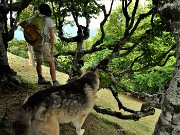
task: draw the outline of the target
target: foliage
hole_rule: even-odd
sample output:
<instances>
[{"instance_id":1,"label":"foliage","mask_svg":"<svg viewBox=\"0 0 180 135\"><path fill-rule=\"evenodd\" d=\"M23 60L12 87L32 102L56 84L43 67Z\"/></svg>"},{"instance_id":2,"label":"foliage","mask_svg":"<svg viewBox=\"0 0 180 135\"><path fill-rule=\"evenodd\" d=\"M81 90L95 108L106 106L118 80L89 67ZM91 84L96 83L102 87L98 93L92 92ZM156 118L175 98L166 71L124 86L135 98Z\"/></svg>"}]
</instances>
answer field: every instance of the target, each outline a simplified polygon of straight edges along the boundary
<instances>
[{"instance_id":1,"label":"foliage","mask_svg":"<svg viewBox=\"0 0 180 135\"><path fill-rule=\"evenodd\" d=\"M75 46L77 46L73 43L70 43L64 42L58 39L55 43L55 49L54 53L57 58L59 65L59 67L56 67L58 71L65 72L63 73L71 74L72 70L73 61L73 57L69 54L66 53L70 52L74 52L75 50Z\"/></svg>"},{"instance_id":2,"label":"foliage","mask_svg":"<svg viewBox=\"0 0 180 135\"><path fill-rule=\"evenodd\" d=\"M20 22L28 18L29 18L29 17L34 15L36 11L35 10L36 8L34 6L30 5L25 9L24 9L22 13L20 15L20 21L19 19Z\"/></svg>"},{"instance_id":3,"label":"foliage","mask_svg":"<svg viewBox=\"0 0 180 135\"><path fill-rule=\"evenodd\" d=\"M138 73L134 74L131 80L132 85L131 86L134 91L140 92L151 93L149 94L154 94L158 92L159 88L163 87L164 84L170 81L171 77L172 77L172 73L174 70L175 59L171 60L167 65L167 66L162 67L158 67L158 66L151 69L150 69L144 73Z\"/></svg>"},{"instance_id":4,"label":"foliage","mask_svg":"<svg viewBox=\"0 0 180 135\"><path fill-rule=\"evenodd\" d=\"M108 73L104 72L101 70L97 71L99 72L100 80L101 80L100 87L103 88L108 88L112 83L110 76L109 77Z\"/></svg>"},{"instance_id":5,"label":"foliage","mask_svg":"<svg viewBox=\"0 0 180 135\"><path fill-rule=\"evenodd\" d=\"M120 57L115 58L111 60L108 65L110 69L115 75L117 80L124 84L126 86L130 88L135 91L151 93L156 93L159 88L163 85L165 81L169 81L172 71L173 71L175 48L173 50L172 48L175 44L174 38L170 32L169 33L170 29L166 25L160 18L158 15L156 15L152 24L150 16L142 21L141 21L136 30L130 39L125 44L120 51ZM104 27L106 35L103 44L100 44L101 48L110 48L116 44L117 44L120 39L123 38L125 30L125 19L122 12L122 6L118 6L112 13L109 20ZM137 19L139 14L148 11L149 7L143 8L139 7L135 18ZM107 73L101 74L106 78L106 82L110 83L111 78L109 78ZM93 38L92 42L101 35L99 31L97 35ZM128 52L128 48L132 48L132 50ZM168 56L172 56L172 58L168 60ZM157 75L160 78L157 82ZM166 64L166 60L171 61ZM164 66L161 68L157 65ZM104 49L105 53L107 49ZM164 55L167 53L169 55Z\"/></svg>"},{"instance_id":6,"label":"foliage","mask_svg":"<svg viewBox=\"0 0 180 135\"><path fill-rule=\"evenodd\" d=\"M22 40L20 40L20 41L15 38L13 40L9 42L9 44L8 51L11 52L11 53L16 55L19 56L26 58L28 58L28 52L27 54L28 48L27 50L27 45L26 41Z\"/></svg>"},{"instance_id":7,"label":"foliage","mask_svg":"<svg viewBox=\"0 0 180 135\"><path fill-rule=\"evenodd\" d=\"M92 66L97 64L98 63L106 57L111 53L111 51L107 49L103 49L105 50L99 51L98 52L88 55L87 55L84 57L85 63L83 67L82 66L82 70L85 70Z\"/></svg>"},{"instance_id":8,"label":"foliage","mask_svg":"<svg viewBox=\"0 0 180 135\"><path fill-rule=\"evenodd\" d=\"M58 62L60 63L60 67L58 68L57 69L57 70L62 72L65 73L70 74L71 72L72 67L73 63L72 57L70 56L66 56L60 55L58 58Z\"/></svg>"}]
</instances>

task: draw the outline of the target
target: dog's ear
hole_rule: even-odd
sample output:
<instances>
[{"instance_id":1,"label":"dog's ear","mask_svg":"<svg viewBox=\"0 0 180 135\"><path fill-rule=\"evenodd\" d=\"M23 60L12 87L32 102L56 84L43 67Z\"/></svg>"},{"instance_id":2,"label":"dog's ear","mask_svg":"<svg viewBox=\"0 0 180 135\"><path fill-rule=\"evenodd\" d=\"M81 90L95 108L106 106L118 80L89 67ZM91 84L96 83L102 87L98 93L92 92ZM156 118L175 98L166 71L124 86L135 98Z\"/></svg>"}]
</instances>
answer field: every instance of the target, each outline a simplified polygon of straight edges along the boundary
<instances>
[{"instance_id":1,"label":"dog's ear","mask_svg":"<svg viewBox=\"0 0 180 135\"><path fill-rule=\"evenodd\" d=\"M95 64L89 67L88 68L86 71L94 71L94 72L98 71L98 64Z\"/></svg>"},{"instance_id":2,"label":"dog's ear","mask_svg":"<svg viewBox=\"0 0 180 135\"><path fill-rule=\"evenodd\" d=\"M89 71L85 73L80 79L85 81L88 85L90 85L91 88L97 90L99 87L99 78L96 72L92 71Z\"/></svg>"}]
</instances>

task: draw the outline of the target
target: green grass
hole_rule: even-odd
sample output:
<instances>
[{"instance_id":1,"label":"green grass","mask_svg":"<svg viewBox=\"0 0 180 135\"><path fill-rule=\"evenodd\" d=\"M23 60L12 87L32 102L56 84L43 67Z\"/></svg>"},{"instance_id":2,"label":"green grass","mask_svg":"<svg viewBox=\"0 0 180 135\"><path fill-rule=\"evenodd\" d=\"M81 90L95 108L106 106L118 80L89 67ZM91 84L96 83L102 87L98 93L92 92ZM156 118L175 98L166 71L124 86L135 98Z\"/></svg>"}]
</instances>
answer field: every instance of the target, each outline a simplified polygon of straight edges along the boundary
<instances>
[{"instance_id":1,"label":"green grass","mask_svg":"<svg viewBox=\"0 0 180 135\"><path fill-rule=\"evenodd\" d=\"M139 120L140 121L126 120L122 120L111 116L99 114L94 111L90 114L85 122L84 127L86 130L85 135L124 135L125 132L127 134L125 135L130 135L134 134L139 135L150 135L153 133L154 127L157 121L161 111L157 109L155 115L146 117ZM37 77L35 69L35 67L29 66L28 63L27 59L22 58L8 53L9 62L10 66L14 69L23 80L27 82L32 84L36 84L37 82ZM110 91L106 89L101 89L98 93L97 104L98 104L104 107L113 109L114 110L118 111L117 103L113 97ZM142 103L142 102L128 95L120 94L119 97L125 106L132 109L139 110L140 110ZM61 127L61 134L64 135L73 135L75 132L73 127L65 124L64 124ZM68 79L68 75L63 73L57 72L57 77L58 81L62 84L66 83L67 79ZM51 80L49 73L49 68L44 66L43 67L43 74L46 79ZM129 114L127 113L122 111L123 114Z\"/></svg>"}]
</instances>

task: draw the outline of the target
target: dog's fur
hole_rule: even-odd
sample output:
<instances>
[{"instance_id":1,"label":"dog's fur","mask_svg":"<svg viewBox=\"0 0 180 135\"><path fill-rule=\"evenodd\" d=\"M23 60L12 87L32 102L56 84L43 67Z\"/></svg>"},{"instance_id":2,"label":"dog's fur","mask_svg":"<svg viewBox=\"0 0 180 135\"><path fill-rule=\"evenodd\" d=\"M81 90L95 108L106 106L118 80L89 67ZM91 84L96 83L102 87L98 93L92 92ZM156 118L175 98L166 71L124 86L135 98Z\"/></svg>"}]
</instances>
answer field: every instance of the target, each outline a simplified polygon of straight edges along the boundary
<instances>
[{"instance_id":1,"label":"dog's fur","mask_svg":"<svg viewBox=\"0 0 180 135\"><path fill-rule=\"evenodd\" d=\"M78 79L70 82L64 85L56 87L51 87L36 93L27 99L27 100L22 106L18 114L17 118L13 124L13 127L15 131L15 135L59 135L59 123L68 123L72 122L76 130L77 135L83 135L85 130L81 128L86 118L92 109L95 103L96 95L97 91L99 88L99 79L95 72L90 71L86 73Z\"/></svg>"}]
</instances>

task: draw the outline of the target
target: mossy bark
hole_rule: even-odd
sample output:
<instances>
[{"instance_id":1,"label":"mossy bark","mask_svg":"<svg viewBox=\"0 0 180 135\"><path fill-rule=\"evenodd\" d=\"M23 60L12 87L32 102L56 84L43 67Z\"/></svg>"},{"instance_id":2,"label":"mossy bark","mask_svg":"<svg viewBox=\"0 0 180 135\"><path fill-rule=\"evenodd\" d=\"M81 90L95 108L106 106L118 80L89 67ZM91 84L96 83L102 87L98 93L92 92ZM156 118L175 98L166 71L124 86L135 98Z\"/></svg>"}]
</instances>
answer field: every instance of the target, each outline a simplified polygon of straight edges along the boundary
<instances>
[{"instance_id":1,"label":"mossy bark","mask_svg":"<svg viewBox=\"0 0 180 135\"><path fill-rule=\"evenodd\" d=\"M161 0L159 6L159 12L162 18L168 23L171 28L173 34L176 41L176 65L174 73L168 89L167 90L164 94L164 98L162 106L162 112L157 123L154 131L154 135L179 135L180 133L180 15L179 17L180 11L180 1L178 0ZM177 15L178 13L178 17Z\"/></svg>"}]
</instances>

